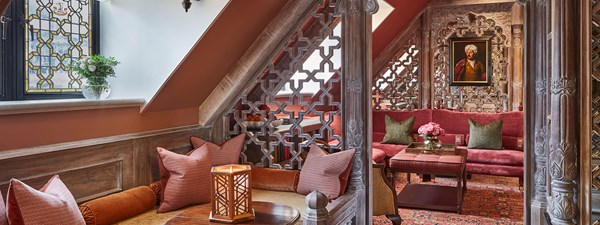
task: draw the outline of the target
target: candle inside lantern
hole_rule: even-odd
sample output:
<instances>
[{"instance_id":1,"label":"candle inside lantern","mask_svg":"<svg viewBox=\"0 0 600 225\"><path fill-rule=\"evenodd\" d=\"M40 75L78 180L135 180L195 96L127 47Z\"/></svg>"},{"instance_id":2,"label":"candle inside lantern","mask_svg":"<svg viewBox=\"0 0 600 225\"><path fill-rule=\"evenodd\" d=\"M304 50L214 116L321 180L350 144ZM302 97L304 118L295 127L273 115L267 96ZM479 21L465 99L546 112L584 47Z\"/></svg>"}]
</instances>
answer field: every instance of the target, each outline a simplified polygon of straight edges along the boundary
<instances>
[{"instance_id":1,"label":"candle inside lantern","mask_svg":"<svg viewBox=\"0 0 600 225\"><path fill-rule=\"evenodd\" d=\"M210 216L210 221L229 223L233 223L250 220L254 219L254 211L251 204L252 200L250 180L251 167L248 165L232 165L226 165L213 167L211 171L211 184L213 192L212 199L212 210Z\"/></svg>"}]
</instances>

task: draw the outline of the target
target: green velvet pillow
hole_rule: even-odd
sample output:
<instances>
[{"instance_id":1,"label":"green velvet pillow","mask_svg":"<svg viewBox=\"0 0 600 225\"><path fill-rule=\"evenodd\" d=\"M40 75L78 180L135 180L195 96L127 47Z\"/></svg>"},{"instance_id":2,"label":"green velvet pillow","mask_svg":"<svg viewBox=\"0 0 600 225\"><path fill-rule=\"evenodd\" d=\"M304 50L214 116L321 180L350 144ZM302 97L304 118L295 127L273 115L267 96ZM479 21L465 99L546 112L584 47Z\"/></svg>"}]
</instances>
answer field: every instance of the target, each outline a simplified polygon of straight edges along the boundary
<instances>
[{"instance_id":1,"label":"green velvet pillow","mask_svg":"<svg viewBox=\"0 0 600 225\"><path fill-rule=\"evenodd\" d=\"M381 143L388 144L402 144L407 145L412 143L413 141L411 133L413 126L415 117L413 116L400 122L397 121L385 114L385 119L386 133Z\"/></svg>"},{"instance_id":2,"label":"green velvet pillow","mask_svg":"<svg viewBox=\"0 0 600 225\"><path fill-rule=\"evenodd\" d=\"M501 120L491 122L486 125L482 125L477 123L470 119L468 119L470 126L470 131L468 144L467 148L492 149L502 149L502 129L503 121Z\"/></svg>"}]
</instances>

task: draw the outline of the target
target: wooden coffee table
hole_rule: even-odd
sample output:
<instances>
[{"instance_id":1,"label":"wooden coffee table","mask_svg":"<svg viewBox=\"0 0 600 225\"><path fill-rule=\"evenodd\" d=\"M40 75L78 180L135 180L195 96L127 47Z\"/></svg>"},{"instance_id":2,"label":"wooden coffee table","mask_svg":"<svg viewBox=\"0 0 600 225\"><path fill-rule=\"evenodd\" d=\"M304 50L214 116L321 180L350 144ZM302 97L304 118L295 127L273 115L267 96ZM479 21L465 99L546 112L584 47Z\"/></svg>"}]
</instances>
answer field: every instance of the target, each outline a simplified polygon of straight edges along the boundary
<instances>
[{"instance_id":1,"label":"wooden coffee table","mask_svg":"<svg viewBox=\"0 0 600 225\"><path fill-rule=\"evenodd\" d=\"M255 212L255 218L254 220L236 224L275 224L288 225L293 224L299 219L300 215L296 209L286 205L268 202L253 201L252 206ZM211 210L211 204L204 204L202 205L194 206L182 212L175 217L167 221L166 225L194 225L217 224L222 224L224 223L210 222L209 217Z\"/></svg>"},{"instance_id":2,"label":"wooden coffee table","mask_svg":"<svg viewBox=\"0 0 600 225\"><path fill-rule=\"evenodd\" d=\"M429 174L436 175L457 177L457 187L426 184L412 184L408 182L402 191L398 194L397 199L398 206L401 207L453 211L460 214L462 207L463 196L466 191L466 166L467 150L462 148L457 148L453 154L439 154L441 155L422 153L409 153L402 151L390 159L390 169L395 172ZM410 180L410 175L406 177Z\"/></svg>"}]
</instances>

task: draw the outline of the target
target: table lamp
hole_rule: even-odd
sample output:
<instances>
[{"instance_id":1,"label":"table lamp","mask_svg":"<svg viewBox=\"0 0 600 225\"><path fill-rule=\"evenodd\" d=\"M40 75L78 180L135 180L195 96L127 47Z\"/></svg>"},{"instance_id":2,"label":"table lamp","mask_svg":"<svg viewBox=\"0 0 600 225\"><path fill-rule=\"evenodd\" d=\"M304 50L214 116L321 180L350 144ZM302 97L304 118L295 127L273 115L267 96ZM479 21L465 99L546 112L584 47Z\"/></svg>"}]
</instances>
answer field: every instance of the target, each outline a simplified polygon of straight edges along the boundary
<instances>
[{"instance_id":1,"label":"table lamp","mask_svg":"<svg viewBox=\"0 0 600 225\"><path fill-rule=\"evenodd\" d=\"M252 200L250 180L251 178L251 167L248 165L243 165L229 164L231 165L216 166L211 168L211 186L213 191L212 198L212 209L210 215L210 221L214 222L229 223L234 223L246 221L254 219L254 211L252 208Z\"/></svg>"}]
</instances>

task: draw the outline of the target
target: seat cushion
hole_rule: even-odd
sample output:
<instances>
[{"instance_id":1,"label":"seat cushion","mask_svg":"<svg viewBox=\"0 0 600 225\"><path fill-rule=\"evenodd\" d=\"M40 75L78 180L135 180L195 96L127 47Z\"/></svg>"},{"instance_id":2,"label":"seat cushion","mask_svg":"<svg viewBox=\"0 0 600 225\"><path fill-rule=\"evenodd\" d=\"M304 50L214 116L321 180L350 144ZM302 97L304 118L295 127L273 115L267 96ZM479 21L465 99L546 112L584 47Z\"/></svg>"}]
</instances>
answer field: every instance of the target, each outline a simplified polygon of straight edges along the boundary
<instances>
[{"instance_id":1,"label":"seat cushion","mask_svg":"<svg viewBox=\"0 0 600 225\"><path fill-rule=\"evenodd\" d=\"M192 206L188 206L180 209L164 213L157 213L157 207L154 208L143 213L119 222L118 222L113 225L164 225L168 221ZM209 202L205 204L210 204Z\"/></svg>"},{"instance_id":2,"label":"seat cushion","mask_svg":"<svg viewBox=\"0 0 600 225\"><path fill-rule=\"evenodd\" d=\"M501 150L479 149L468 149L468 153L467 160L468 163L477 163L486 164L501 165L520 166L524 166L524 152L517 150Z\"/></svg>"},{"instance_id":3,"label":"seat cushion","mask_svg":"<svg viewBox=\"0 0 600 225\"><path fill-rule=\"evenodd\" d=\"M524 167L522 166L495 165L488 164L472 163L467 163L466 167L467 173L478 174L484 174L500 176L517 177L524 177Z\"/></svg>"},{"instance_id":4,"label":"seat cushion","mask_svg":"<svg viewBox=\"0 0 600 225\"><path fill-rule=\"evenodd\" d=\"M445 155L427 154L423 154L407 153L403 151L397 154L390 159L390 168L394 168L406 170L416 170L439 171L454 171L459 172L463 170L466 150L458 148L460 149L456 149L457 153L456 155Z\"/></svg>"},{"instance_id":5,"label":"seat cushion","mask_svg":"<svg viewBox=\"0 0 600 225\"><path fill-rule=\"evenodd\" d=\"M385 163L386 154L383 150L375 148L372 148L372 160L376 163L378 164Z\"/></svg>"},{"instance_id":6,"label":"seat cushion","mask_svg":"<svg viewBox=\"0 0 600 225\"><path fill-rule=\"evenodd\" d=\"M14 225L33 224L56 225L62 224L85 225L84 219L73 196L65 185L60 179L58 175L55 175L38 191L18 180L12 178L10 181L7 198L7 213L9 224Z\"/></svg>"},{"instance_id":7,"label":"seat cushion","mask_svg":"<svg viewBox=\"0 0 600 225\"><path fill-rule=\"evenodd\" d=\"M418 154L412 153L400 152L390 159L390 167L405 170L413 171L417 170L436 171L462 171L463 167L464 167L463 163L464 157L461 155L447 155L425 154Z\"/></svg>"},{"instance_id":8,"label":"seat cushion","mask_svg":"<svg viewBox=\"0 0 600 225\"><path fill-rule=\"evenodd\" d=\"M373 148L376 148L385 152L387 158L388 157L392 157L405 149L406 149L407 145L386 144L383 144L379 142L373 142L372 145Z\"/></svg>"}]
</instances>

